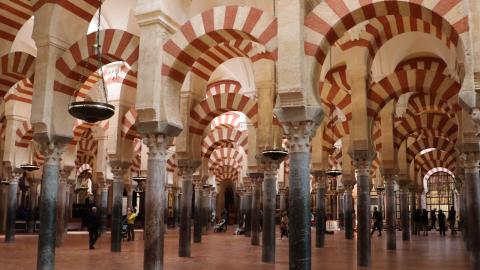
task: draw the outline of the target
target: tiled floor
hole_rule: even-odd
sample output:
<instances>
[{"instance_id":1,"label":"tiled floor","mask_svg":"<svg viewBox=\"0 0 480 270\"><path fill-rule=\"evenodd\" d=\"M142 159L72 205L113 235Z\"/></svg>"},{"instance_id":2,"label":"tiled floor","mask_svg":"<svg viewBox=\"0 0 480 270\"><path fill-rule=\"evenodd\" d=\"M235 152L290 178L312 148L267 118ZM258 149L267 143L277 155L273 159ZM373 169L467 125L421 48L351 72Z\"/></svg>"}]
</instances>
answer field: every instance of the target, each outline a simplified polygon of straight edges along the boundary
<instances>
[{"instance_id":1,"label":"tiled floor","mask_svg":"<svg viewBox=\"0 0 480 270\"><path fill-rule=\"evenodd\" d=\"M277 257L275 266L261 263L261 247L252 247L248 238L227 233L216 234L212 233L203 237L203 244L192 244L192 258L181 258L177 257L178 245L178 231L169 230L166 236L165 269L191 270L216 269L228 270L259 269L288 269L288 240L277 238ZM440 238L437 233L432 233L427 237L415 237L409 242L402 242L398 233L397 251L386 251L385 246L386 235L380 238L376 236L372 236L373 264L372 269L401 270L408 270L431 269L438 270L449 269L453 270L468 269L468 256L460 236ZM110 238L109 234L102 236L96 246L95 250L88 250L88 236L84 233L72 233L68 234L65 245L56 250L56 269L66 269L70 270L85 269L142 269L143 255L143 244L141 232L137 232L137 240L133 242L123 242L121 253L110 253L109 248ZM320 249L312 248L312 269L332 270L351 269L356 269L356 240L345 240L343 233L327 236L326 248ZM35 269L37 241L37 236L29 235L17 235L15 244L4 244L4 236L0 237L0 270L27 269Z\"/></svg>"}]
</instances>

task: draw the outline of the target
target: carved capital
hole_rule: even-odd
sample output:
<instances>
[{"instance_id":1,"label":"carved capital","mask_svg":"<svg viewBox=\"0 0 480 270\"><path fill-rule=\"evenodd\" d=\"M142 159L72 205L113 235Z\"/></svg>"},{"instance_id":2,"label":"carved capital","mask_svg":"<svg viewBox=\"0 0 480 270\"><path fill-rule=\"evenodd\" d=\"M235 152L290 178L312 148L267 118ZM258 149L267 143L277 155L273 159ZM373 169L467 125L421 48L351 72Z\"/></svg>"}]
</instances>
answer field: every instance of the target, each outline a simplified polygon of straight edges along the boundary
<instances>
[{"instance_id":1,"label":"carved capital","mask_svg":"<svg viewBox=\"0 0 480 270\"><path fill-rule=\"evenodd\" d=\"M178 164L179 174L183 176L185 180L185 178L187 178L191 179L192 176L200 165L201 165L201 161L200 160L186 159L181 159L177 162Z\"/></svg>"},{"instance_id":2,"label":"carved capital","mask_svg":"<svg viewBox=\"0 0 480 270\"><path fill-rule=\"evenodd\" d=\"M252 186L261 186L262 182L263 184L263 180L264 174L262 173L249 173L249 177L251 178Z\"/></svg>"},{"instance_id":3,"label":"carved capital","mask_svg":"<svg viewBox=\"0 0 480 270\"><path fill-rule=\"evenodd\" d=\"M74 167L72 166L63 166L63 167L60 171L60 175L59 180L63 182L67 182L70 175Z\"/></svg>"},{"instance_id":4,"label":"carved capital","mask_svg":"<svg viewBox=\"0 0 480 270\"><path fill-rule=\"evenodd\" d=\"M324 189L326 188L327 176L325 172L326 171L315 171L311 173L314 177L314 188L316 189L321 188L319 189Z\"/></svg>"},{"instance_id":5,"label":"carved capital","mask_svg":"<svg viewBox=\"0 0 480 270\"><path fill-rule=\"evenodd\" d=\"M18 183L20 179L23 175L23 172L15 170L12 172L11 172L9 180L10 185L11 184L18 184Z\"/></svg>"},{"instance_id":6,"label":"carved capital","mask_svg":"<svg viewBox=\"0 0 480 270\"><path fill-rule=\"evenodd\" d=\"M355 167L357 174L362 175L369 175L370 166L372 161L374 160L376 156L376 152L372 150L363 149L361 150L353 150L348 152L352 160L352 162Z\"/></svg>"},{"instance_id":7,"label":"carved capital","mask_svg":"<svg viewBox=\"0 0 480 270\"><path fill-rule=\"evenodd\" d=\"M282 161L283 160L275 160L265 157L263 159L262 157L262 162L264 170L264 175L276 175Z\"/></svg>"},{"instance_id":8,"label":"carved capital","mask_svg":"<svg viewBox=\"0 0 480 270\"><path fill-rule=\"evenodd\" d=\"M111 160L110 163L111 170L113 175L114 175L113 178L114 182L122 182L123 180L123 176L128 170L131 165L131 162L121 161L115 160Z\"/></svg>"},{"instance_id":9,"label":"carved capital","mask_svg":"<svg viewBox=\"0 0 480 270\"><path fill-rule=\"evenodd\" d=\"M143 141L146 146L147 144L148 150L147 154L149 159L161 159L165 160L167 155L167 150L170 145L172 145L173 141L173 137L170 137L163 134L148 134L143 137Z\"/></svg>"},{"instance_id":10,"label":"carved capital","mask_svg":"<svg viewBox=\"0 0 480 270\"><path fill-rule=\"evenodd\" d=\"M311 140L315 134L317 127L318 129L318 124L313 121L302 121L300 122L286 122L282 123L283 130L288 140L288 144L289 152L309 152L311 145Z\"/></svg>"},{"instance_id":11,"label":"carved capital","mask_svg":"<svg viewBox=\"0 0 480 270\"><path fill-rule=\"evenodd\" d=\"M60 163L62 154L64 153L66 148L66 144L54 142L47 142L42 144L41 143L41 148L44 155L45 159L44 165L56 165Z\"/></svg>"}]
</instances>

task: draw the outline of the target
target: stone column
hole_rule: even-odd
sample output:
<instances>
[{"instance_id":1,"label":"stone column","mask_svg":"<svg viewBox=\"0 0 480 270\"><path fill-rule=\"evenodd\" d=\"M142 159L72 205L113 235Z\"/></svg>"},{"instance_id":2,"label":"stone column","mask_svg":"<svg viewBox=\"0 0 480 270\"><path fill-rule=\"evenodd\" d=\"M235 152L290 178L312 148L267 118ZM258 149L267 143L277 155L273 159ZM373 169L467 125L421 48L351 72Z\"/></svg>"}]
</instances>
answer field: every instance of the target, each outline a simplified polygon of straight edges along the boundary
<instances>
[{"instance_id":1,"label":"stone column","mask_svg":"<svg viewBox=\"0 0 480 270\"><path fill-rule=\"evenodd\" d=\"M206 235L207 233L207 226L209 218L210 198L209 199L210 190L210 186L206 187L203 187L201 194L202 196L201 200L201 204L202 226L202 235Z\"/></svg>"},{"instance_id":2,"label":"stone column","mask_svg":"<svg viewBox=\"0 0 480 270\"><path fill-rule=\"evenodd\" d=\"M470 248L472 269L480 269L480 176L479 172L480 168L479 164L480 158L480 146L478 140L463 144L463 150L466 156L465 165L465 179L466 197L468 221L468 238L470 239L469 244Z\"/></svg>"},{"instance_id":3,"label":"stone column","mask_svg":"<svg viewBox=\"0 0 480 270\"><path fill-rule=\"evenodd\" d=\"M354 239L354 230L353 209L353 200L352 191L355 184L354 180L351 183L347 184L344 183L344 207L343 212L344 210L345 232L345 238L348 239Z\"/></svg>"},{"instance_id":4,"label":"stone column","mask_svg":"<svg viewBox=\"0 0 480 270\"><path fill-rule=\"evenodd\" d=\"M262 262L271 263L275 263L275 249L276 227L275 217L276 205L276 191L277 171L282 160L275 160L267 158L263 159L264 170L263 193L263 211L262 234Z\"/></svg>"},{"instance_id":5,"label":"stone column","mask_svg":"<svg viewBox=\"0 0 480 270\"><path fill-rule=\"evenodd\" d=\"M132 204L133 193L133 189L132 185L127 185L125 188L127 192L127 208L131 208L133 207Z\"/></svg>"},{"instance_id":6,"label":"stone column","mask_svg":"<svg viewBox=\"0 0 480 270\"><path fill-rule=\"evenodd\" d=\"M64 151L64 145L53 142L49 142L43 145L44 149L45 162L43 166L43 175L41 188L40 205L40 224L37 259L37 269L55 269L55 248L56 226L56 205L59 177L61 156Z\"/></svg>"},{"instance_id":7,"label":"stone column","mask_svg":"<svg viewBox=\"0 0 480 270\"><path fill-rule=\"evenodd\" d=\"M357 233L357 265L361 267L370 267L371 263L371 252L370 229L370 219L371 215L370 206L370 191L371 187L370 168L371 162L374 158L375 152L368 150L355 150L350 153L355 167L355 171L357 178L357 220L358 224Z\"/></svg>"},{"instance_id":8,"label":"stone column","mask_svg":"<svg viewBox=\"0 0 480 270\"><path fill-rule=\"evenodd\" d=\"M38 193L37 191L39 183L38 180L31 179L30 184L30 203L29 207L31 211L31 217L29 221L28 227L28 231L29 233L33 233L35 229L35 217L37 209L37 201Z\"/></svg>"},{"instance_id":9,"label":"stone column","mask_svg":"<svg viewBox=\"0 0 480 270\"><path fill-rule=\"evenodd\" d=\"M406 241L410 240L409 212L408 197L409 192L408 189L409 185L409 181L405 179L400 179L399 183L400 187L400 206L401 216L402 236L402 240Z\"/></svg>"},{"instance_id":10,"label":"stone column","mask_svg":"<svg viewBox=\"0 0 480 270\"><path fill-rule=\"evenodd\" d=\"M345 202L344 195L345 192L344 187L339 188L341 189L337 189L337 193L338 209L337 208L338 216L339 228L342 229L344 229L344 218L345 220L344 213L344 206Z\"/></svg>"},{"instance_id":11,"label":"stone column","mask_svg":"<svg viewBox=\"0 0 480 270\"><path fill-rule=\"evenodd\" d=\"M289 263L290 269L311 269L311 230L310 221L311 217L310 182L310 158L311 140L323 117L323 112L320 107L312 106L308 106L302 109L276 108L275 113L281 124L285 134L289 142L289 159L290 163L289 180L289 217Z\"/></svg>"},{"instance_id":12,"label":"stone column","mask_svg":"<svg viewBox=\"0 0 480 270\"><path fill-rule=\"evenodd\" d=\"M9 181L8 192L7 213L6 218L6 222L5 243L15 243L15 226L16 220L17 198L18 182L23 173L20 172L13 172Z\"/></svg>"},{"instance_id":13,"label":"stone column","mask_svg":"<svg viewBox=\"0 0 480 270\"><path fill-rule=\"evenodd\" d=\"M65 234L65 217L67 198L66 200L67 186L67 181L68 177L73 169L74 168L65 166L60 172L60 177L58 187L57 199L56 224L56 247L59 247L63 245Z\"/></svg>"},{"instance_id":14,"label":"stone column","mask_svg":"<svg viewBox=\"0 0 480 270\"><path fill-rule=\"evenodd\" d=\"M414 213L416 209L416 188L415 184L411 184L409 187L410 193L410 205L411 209L410 216L410 220L411 230L412 234L416 235L417 233L415 225L414 214Z\"/></svg>"},{"instance_id":15,"label":"stone column","mask_svg":"<svg viewBox=\"0 0 480 270\"><path fill-rule=\"evenodd\" d=\"M246 201L245 194L245 189L241 187L238 187L236 190L237 194L238 194L240 199L239 204L239 210L237 213L238 226L241 227L244 220L243 219L243 215L245 212L245 199Z\"/></svg>"},{"instance_id":16,"label":"stone column","mask_svg":"<svg viewBox=\"0 0 480 270\"><path fill-rule=\"evenodd\" d=\"M175 200L174 209L174 228L177 226L180 214L180 197L181 199L180 191L177 186L174 191Z\"/></svg>"},{"instance_id":17,"label":"stone column","mask_svg":"<svg viewBox=\"0 0 480 270\"><path fill-rule=\"evenodd\" d=\"M395 183L393 174L384 173L385 182L386 190L386 220L387 242L387 250L396 250L396 222L395 199L395 195L394 191Z\"/></svg>"},{"instance_id":18,"label":"stone column","mask_svg":"<svg viewBox=\"0 0 480 270\"><path fill-rule=\"evenodd\" d=\"M6 231L6 220L7 212L8 198L9 182L5 180L1 182L1 190L2 194L0 204L0 233L4 234Z\"/></svg>"},{"instance_id":19,"label":"stone column","mask_svg":"<svg viewBox=\"0 0 480 270\"><path fill-rule=\"evenodd\" d=\"M100 231L103 233L107 231L107 227L108 221L107 216L108 218L108 194L109 186L106 181L103 181L100 185L101 195L101 199L99 203L100 223Z\"/></svg>"},{"instance_id":20,"label":"stone column","mask_svg":"<svg viewBox=\"0 0 480 270\"><path fill-rule=\"evenodd\" d=\"M178 160L178 167L183 177L182 187L181 204L180 220L179 243L179 257L190 257L191 233L191 221L192 199L192 186L193 174L201 163L200 161L194 160Z\"/></svg>"},{"instance_id":21,"label":"stone column","mask_svg":"<svg viewBox=\"0 0 480 270\"><path fill-rule=\"evenodd\" d=\"M201 212L201 200L202 182L198 179L194 179L194 188L195 192L194 197L194 229L193 236L194 234L193 242L196 243L201 243L202 239Z\"/></svg>"},{"instance_id":22,"label":"stone column","mask_svg":"<svg viewBox=\"0 0 480 270\"><path fill-rule=\"evenodd\" d=\"M130 162L124 162L116 160L111 160L110 163L111 169L113 176L113 180L112 189L113 193L112 206L112 213L111 236L111 252L120 252L122 239L121 233L122 227L122 215L123 197L124 181L123 177L130 165Z\"/></svg>"},{"instance_id":23,"label":"stone column","mask_svg":"<svg viewBox=\"0 0 480 270\"><path fill-rule=\"evenodd\" d=\"M260 204L262 189L263 173L251 173L250 176L252 183L253 196L252 197L251 232L251 245L259 245L260 231L260 208L261 202Z\"/></svg>"},{"instance_id":24,"label":"stone column","mask_svg":"<svg viewBox=\"0 0 480 270\"><path fill-rule=\"evenodd\" d=\"M286 185L284 184L281 186L279 186L280 204L280 212L283 213L285 211L287 211L286 199L288 192L288 188L284 186Z\"/></svg>"},{"instance_id":25,"label":"stone column","mask_svg":"<svg viewBox=\"0 0 480 270\"><path fill-rule=\"evenodd\" d=\"M384 203L384 193L385 189L384 186L377 186L376 188L377 196L378 206L378 210L382 215L383 218L384 216L384 211L383 207Z\"/></svg>"},{"instance_id":26,"label":"stone column","mask_svg":"<svg viewBox=\"0 0 480 270\"><path fill-rule=\"evenodd\" d=\"M67 179L66 184L66 200L65 207L66 205L64 216L64 231L66 235L68 232L68 225L71 217L72 207L72 200L71 202L72 194L72 184L73 186L75 180L72 181Z\"/></svg>"},{"instance_id":27,"label":"stone column","mask_svg":"<svg viewBox=\"0 0 480 270\"><path fill-rule=\"evenodd\" d=\"M467 209L466 192L465 181L463 180L461 185L460 194L460 219L463 238L464 241L466 246L467 250L471 251L470 244L469 246L470 240L468 236L468 213ZM463 178L465 177L460 177Z\"/></svg>"},{"instance_id":28,"label":"stone column","mask_svg":"<svg viewBox=\"0 0 480 270\"><path fill-rule=\"evenodd\" d=\"M253 211L252 208L253 204L252 187L252 183L250 182L245 181L245 185L246 185L244 192L244 199L245 223L245 236L247 237L251 237L252 231L252 215Z\"/></svg>"},{"instance_id":29,"label":"stone column","mask_svg":"<svg viewBox=\"0 0 480 270\"><path fill-rule=\"evenodd\" d=\"M316 214L316 248L323 248L325 244L325 232L326 228L325 227L326 223L325 212L325 197L326 179L326 175L324 171L318 171L314 173L315 180L316 198L316 208L315 206Z\"/></svg>"}]
</instances>

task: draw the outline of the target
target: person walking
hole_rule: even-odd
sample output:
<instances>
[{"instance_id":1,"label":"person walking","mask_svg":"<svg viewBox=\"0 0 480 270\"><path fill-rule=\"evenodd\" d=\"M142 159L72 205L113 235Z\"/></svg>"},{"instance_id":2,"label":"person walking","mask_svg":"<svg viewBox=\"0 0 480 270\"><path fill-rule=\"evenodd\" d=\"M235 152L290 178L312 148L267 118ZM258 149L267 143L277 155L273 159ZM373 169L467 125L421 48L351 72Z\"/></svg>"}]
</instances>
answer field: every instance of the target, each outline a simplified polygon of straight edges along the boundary
<instances>
[{"instance_id":1,"label":"person walking","mask_svg":"<svg viewBox=\"0 0 480 270\"><path fill-rule=\"evenodd\" d=\"M428 215L428 211L425 209L423 209L421 217L422 217L423 233L424 236L428 236L428 230L429 230L428 226L429 222Z\"/></svg>"},{"instance_id":2,"label":"person walking","mask_svg":"<svg viewBox=\"0 0 480 270\"><path fill-rule=\"evenodd\" d=\"M436 213L436 208L435 208L431 210L430 213L431 227L432 229L436 229L436 222L437 218Z\"/></svg>"},{"instance_id":3,"label":"person walking","mask_svg":"<svg viewBox=\"0 0 480 270\"><path fill-rule=\"evenodd\" d=\"M439 226L440 236L446 236L446 217L442 210L440 208L438 215L438 220Z\"/></svg>"},{"instance_id":4,"label":"person walking","mask_svg":"<svg viewBox=\"0 0 480 270\"><path fill-rule=\"evenodd\" d=\"M286 213L284 211L282 214L280 226L281 232L281 238L282 240L284 235L285 236L288 238L288 217Z\"/></svg>"},{"instance_id":5,"label":"person walking","mask_svg":"<svg viewBox=\"0 0 480 270\"><path fill-rule=\"evenodd\" d=\"M379 231L378 236L380 237L382 234L382 228L383 222L382 213L376 209L378 208L376 207L374 207L374 211L373 215L374 223L372 231L371 230L370 236L372 236L377 229Z\"/></svg>"},{"instance_id":6,"label":"person walking","mask_svg":"<svg viewBox=\"0 0 480 270\"><path fill-rule=\"evenodd\" d=\"M135 220L137 216L137 212L131 210L133 209L129 208L127 210L127 241L134 241L135 239L134 228L135 224ZM134 209L135 211L135 208Z\"/></svg>"},{"instance_id":7,"label":"person walking","mask_svg":"<svg viewBox=\"0 0 480 270\"><path fill-rule=\"evenodd\" d=\"M455 235L456 233L455 228L456 216L456 212L454 206L452 206L448 214L448 220L451 231L451 235Z\"/></svg>"},{"instance_id":8,"label":"person walking","mask_svg":"<svg viewBox=\"0 0 480 270\"><path fill-rule=\"evenodd\" d=\"M89 234L89 247L90 249L94 249L94 245L99 237L100 221L100 217L98 213L97 214L97 209L96 207L92 207L89 214L88 213L87 222L87 226Z\"/></svg>"},{"instance_id":9,"label":"person walking","mask_svg":"<svg viewBox=\"0 0 480 270\"><path fill-rule=\"evenodd\" d=\"M414 209L414 221L415 235L420 235L421 230L421 226L422 220L421 211L420 209L416 209L415 211Z\"/></svg>"}]
</instances>

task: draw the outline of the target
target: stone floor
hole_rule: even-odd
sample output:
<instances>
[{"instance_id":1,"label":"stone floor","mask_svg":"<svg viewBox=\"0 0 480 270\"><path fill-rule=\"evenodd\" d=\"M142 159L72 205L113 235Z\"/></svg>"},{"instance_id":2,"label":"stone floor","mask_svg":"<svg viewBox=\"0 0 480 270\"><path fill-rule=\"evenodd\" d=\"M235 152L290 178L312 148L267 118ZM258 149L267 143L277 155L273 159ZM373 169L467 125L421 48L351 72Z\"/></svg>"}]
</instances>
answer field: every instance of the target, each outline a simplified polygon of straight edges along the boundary
<instances>
[{"instance_id":1,"label":"stone floor","mask_svg":"<svg viewBox=\"0 0 480 270\"><path fill-rule=\"evenodd\" d=\"M248 269L288 269L288 240L277 238L277 257L275 266L261 263L261 247L252 247L248 238L241 236L234 236L231 232L217 234L211 233L203 238L203 244L192 244L192 258L181 258L177 257L178 243L178 231L169 230L166 236L165 269L171 270L175 269L188 270L217 269L239 270ZM372 269L406 270L431 269L439 270L448 269L468 269L468 257L460 236L440 238L437 233L432 233L427 237L415 237L409 242L397 241L397 251L387 251L385 247L386 236L381 237L373 236L372 241L373 258ZM133 242L123 242L121 253L110 253L109 248L110 234L102 236L96 245L96 250L88 250L88 237L86 233L69 233L66 239L66 245L56 250L56 269L66 269L70 270L85 269L142 269L143 249L142 232L136 232L137 239ZM312 249L312 269L332 270L355 269L356 259L356 240L345 240L342 233L327 236L325 249ZM16 243L5 245L3 236L0 237L0 270L29 269L34 269L36 260L37 236L29 235L16 235ZM397 240L401 237L399 232Z\"/></svg>"}]
</instances>

